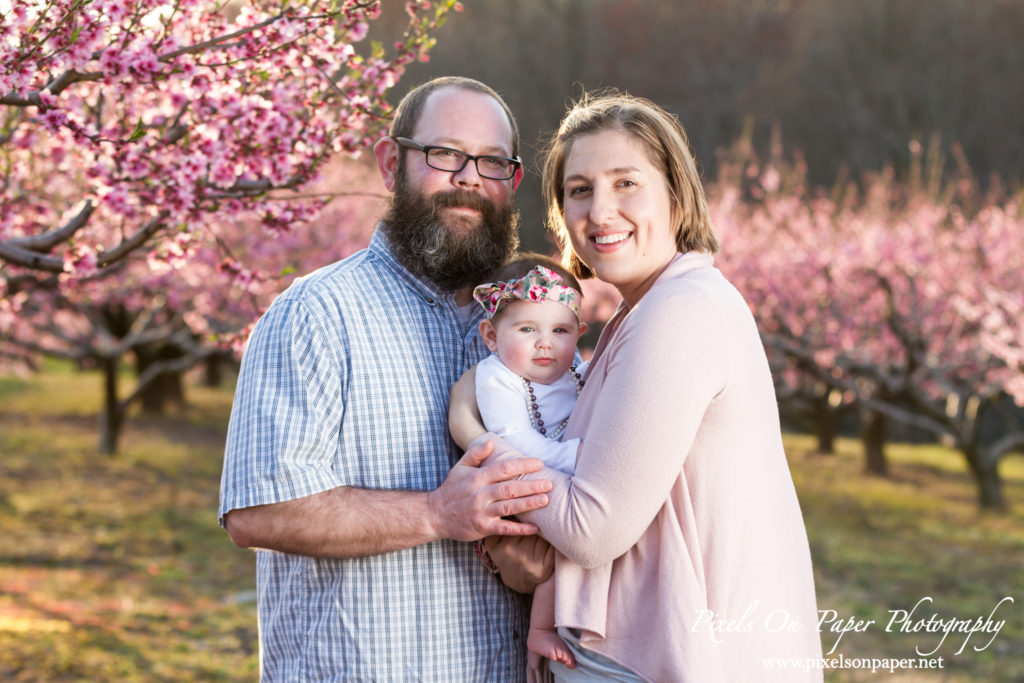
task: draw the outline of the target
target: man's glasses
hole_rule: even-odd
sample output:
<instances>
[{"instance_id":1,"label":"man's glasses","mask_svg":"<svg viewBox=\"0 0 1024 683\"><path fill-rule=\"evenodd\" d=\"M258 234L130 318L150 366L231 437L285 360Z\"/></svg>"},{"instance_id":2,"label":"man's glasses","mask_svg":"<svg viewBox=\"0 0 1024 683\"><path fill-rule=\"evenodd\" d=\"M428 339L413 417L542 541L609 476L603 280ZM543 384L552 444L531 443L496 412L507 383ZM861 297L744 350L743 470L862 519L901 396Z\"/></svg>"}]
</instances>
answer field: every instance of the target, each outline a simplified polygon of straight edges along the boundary
<instances>
[{"instance_id":1,"label":"man's glasses","mask_svg":"<svg viewBox=\"0 0 1024 683\"><path fill-rule=\"evenodd\" d=\"M427 165L437 170L452 172L460 172L471 159L475 164L478 174L482 177L495 180L506 180L512 178L522 163L520 159L486 155L476 156L455 149L439 146L425 145L404 137L393 138L400 146L424 152Z\"/></svg>"}]
</instances>

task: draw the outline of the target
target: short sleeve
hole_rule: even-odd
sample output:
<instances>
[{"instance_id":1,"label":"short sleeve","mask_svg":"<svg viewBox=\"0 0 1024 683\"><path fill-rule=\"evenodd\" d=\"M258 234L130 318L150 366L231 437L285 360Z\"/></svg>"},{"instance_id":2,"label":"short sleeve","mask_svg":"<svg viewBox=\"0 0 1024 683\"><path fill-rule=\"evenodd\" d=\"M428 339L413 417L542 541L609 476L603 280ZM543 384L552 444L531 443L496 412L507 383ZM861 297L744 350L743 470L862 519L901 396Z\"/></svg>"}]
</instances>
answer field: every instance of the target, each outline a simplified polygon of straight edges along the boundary
<instances>
[{"instance_id":1,"label":"short sleeve","mask_svg":"<svg viewBox=\"0 0 1024 683\"><path fill-rule=\"evenodd\" d=\"M225 513L234 509L281 502L311 495L343 485L332 466L338 446L338 434L345 407L343 386L345 381L342 344L330 343L321 322L299 300L278 300L255 326L244 354L229 425L222 478L219 518L222 525Z\"/></svg>"}]
</instances>

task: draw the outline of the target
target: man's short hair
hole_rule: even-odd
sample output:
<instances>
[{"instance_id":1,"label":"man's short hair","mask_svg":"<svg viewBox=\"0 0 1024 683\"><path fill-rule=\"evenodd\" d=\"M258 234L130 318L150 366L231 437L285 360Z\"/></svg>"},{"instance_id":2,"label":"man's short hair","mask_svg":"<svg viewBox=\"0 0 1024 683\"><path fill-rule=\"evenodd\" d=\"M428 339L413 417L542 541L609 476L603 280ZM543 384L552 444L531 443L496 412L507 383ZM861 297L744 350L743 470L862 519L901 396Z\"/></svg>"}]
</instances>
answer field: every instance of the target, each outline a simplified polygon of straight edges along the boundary
<instances>
[{"instance_id":1,"label":"man's short hair","mask_svg":"<svg viewBox=\"0 0 1024 683\"><path fill-rule=\"evenodd\" d=\"M396 108L389 133L392 138L399 137L413 138L415 130L429 96L438 90L445 88L458 88L482 93L490 96L501 106L507 117L512 133L512 146L511 155L516 158L519 154L519 130L515 119L508 105L496 91L482 82L469 78L457 76L447 76L433 79L416 87L404 96Z\"/></svg>"}]
</instances>

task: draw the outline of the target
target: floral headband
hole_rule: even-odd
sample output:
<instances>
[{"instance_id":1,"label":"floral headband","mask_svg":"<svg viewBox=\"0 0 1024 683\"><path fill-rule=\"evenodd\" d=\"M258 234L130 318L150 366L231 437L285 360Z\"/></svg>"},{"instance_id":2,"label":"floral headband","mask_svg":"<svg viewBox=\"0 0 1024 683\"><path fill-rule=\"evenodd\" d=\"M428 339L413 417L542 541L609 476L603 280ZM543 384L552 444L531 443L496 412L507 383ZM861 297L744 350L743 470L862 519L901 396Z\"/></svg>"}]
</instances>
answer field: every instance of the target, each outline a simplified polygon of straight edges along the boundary
<instances>
[{"instance_id":1,"label":"floral headband","mask_svg":"<svg viewBox=\"0 0 1024 683\"><path fill-rule=\"evenodd\" d=\"M473 292L474 299L484 307L487 319L493 318L508 303L520 300L532 302L552 301L565 305L578 317L580 304L580 293L575 289L561 284L562 278L559 274L543 266L536 266L520 279L484 284L476 287Z\"/></svg>"}]
</instances>

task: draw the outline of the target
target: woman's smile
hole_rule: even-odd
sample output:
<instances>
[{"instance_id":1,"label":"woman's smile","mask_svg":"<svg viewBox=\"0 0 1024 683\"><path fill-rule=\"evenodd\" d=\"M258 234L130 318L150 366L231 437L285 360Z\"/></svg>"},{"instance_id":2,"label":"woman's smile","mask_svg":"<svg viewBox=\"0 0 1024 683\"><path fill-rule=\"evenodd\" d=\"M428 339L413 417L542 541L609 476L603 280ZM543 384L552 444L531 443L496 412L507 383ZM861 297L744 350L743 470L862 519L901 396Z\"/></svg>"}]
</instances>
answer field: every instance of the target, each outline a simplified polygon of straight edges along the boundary
<instances>
[{"instance_id":1,"label":"woman's smile","mask_svg":"<svg viewBox=\"0 0 1024 683\"><path fill-rule=\"evenodd\" d=\"M623 242L631 236L632 232L616 232L614 233L608 233L592 235L589 239L594 243L599 251L612 251L622 245Z\"/></svg>"},{"instance_id":2,"label":"woman's smile","mask_svg":"<svg viewBox=\"0 0 1024 683\"><path fill-rule=\"evenodd\" d=\"M677 252L676 232L669 189L663 172L652 163L642 143L629 133L619 130L607 130L580 136L574 141L565 163L563 187L563 217L576 254L601 279L614 285L629 305L635 304Z\"/></svg>"}]
</instances>

